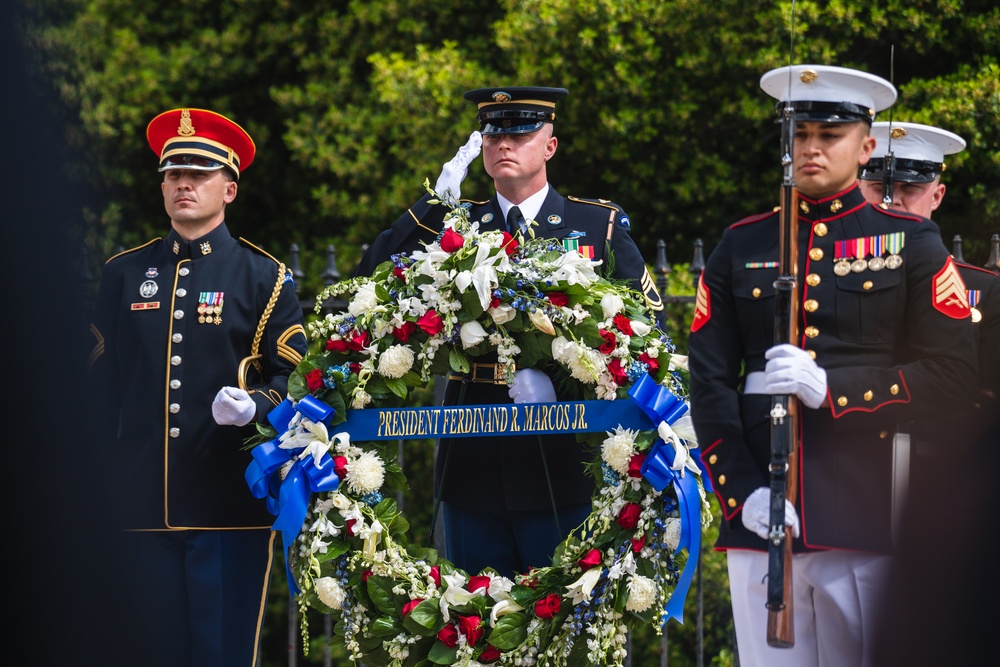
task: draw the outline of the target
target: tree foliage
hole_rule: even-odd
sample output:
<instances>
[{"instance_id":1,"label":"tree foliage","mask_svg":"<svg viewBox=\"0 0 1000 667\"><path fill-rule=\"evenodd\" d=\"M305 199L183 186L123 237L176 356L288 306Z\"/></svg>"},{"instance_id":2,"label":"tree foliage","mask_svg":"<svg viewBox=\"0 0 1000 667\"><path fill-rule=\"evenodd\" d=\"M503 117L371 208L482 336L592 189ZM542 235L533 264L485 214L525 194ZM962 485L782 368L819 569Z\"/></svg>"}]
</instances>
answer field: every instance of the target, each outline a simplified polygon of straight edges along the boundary
<instances>
[{"instance_id":1,"label":"tree foliage","mask_svg":"<svg viewBox=\"0 0 1000 667\"><path fill-rule=\"evenodd\" d=\"M364 245L399 216L475 129L474 110L461 94L472 88L496 85L553 85L571 91L558 110L559 150L550 165L550 180L562 194L613 199L629 212L640 248L650 263L662 238L673 260L682 260L696 238L710 251L726 225L776 204L781 173L772 101L757 85L763 72L788 63L792 46L795 61L856 67L892 80L901 92L892 119L940 125L965 137L970 147L947 163L948 197L936 216L948 243L956 233L965 240L965 258L981 265L988 259L990 235L1000 231L1000 10L994 0L796 0L793 37L790 0L499 0L333 0L322 3L264 0L205 3L198 0L19 0L18 27L34 59L36 79L56 93L57 134L73 152L62 168L89 192L80 219L81 239L97 268L116 246L133 246L167 232L154 158L145 140L145 124L160 111L185 106L215 109L245 126L257 144L257 159L241 179L239 197L230 210L231 228L282 258L292 242L312 252L308 275L321 275L321 249L334 244L342 274L351 272ZM462 187L464 196L484 199L492 192L486 174L475 164ZM303 295L317 293L321 283L302 285Z\"/></svg>"}]
</instances>

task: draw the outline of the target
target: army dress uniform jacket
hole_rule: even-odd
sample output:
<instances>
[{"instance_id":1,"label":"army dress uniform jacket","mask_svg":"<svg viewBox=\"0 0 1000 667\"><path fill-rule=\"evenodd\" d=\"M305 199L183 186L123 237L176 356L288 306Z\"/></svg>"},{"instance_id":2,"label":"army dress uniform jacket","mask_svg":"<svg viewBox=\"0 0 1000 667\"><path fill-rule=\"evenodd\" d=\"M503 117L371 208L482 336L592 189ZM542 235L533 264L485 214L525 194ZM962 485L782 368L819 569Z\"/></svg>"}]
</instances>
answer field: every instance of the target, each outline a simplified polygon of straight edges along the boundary
<instances>
[{"instance_id":1,"label":"army dress uniform jacket","mask_svg":"<svg viewBox=\"0 0 1000 667\"><path fill-rule=\"evenodd\" d=\"M935 224L924 218L888 212L866 203L857 185L820 201L800 196L798 227L798 272L799 346L810 352L827 374L827 404L815 410L800 406L799 491L797 505L802 535L792 546L798 551L829 548L891 553L894 506L893 472L894 434L897 425L922 414L948 419L950 410L958 410L977 381L966 291ZM728 228L708 261L699 284L689 344L692 416L704 460L725 517L716 547L766 550L768 544L742 526L740 511L749 493L769 484L771 396L742 392L746 375L765 370L764 352L774 344L774 282L777 277L779 212L744 219Z\"/></svg>"},{"instance_id":2,"label":"army dress uniform jacket","mask_svg":"<svg viewBox=\"0 0 1000 667\"><path fill-rule=\"evenodd\" d=\"M210 406L222 386L238 386L239 364L257 348L259 368L248 364L246 388L255 402L259 421L286 396L287 378L307 350L300 307L288 272L279 277L279 262L247 242L233 238L224 223L204 237L187 243L175 232L113 257L105 265L92 326L96 342L91 358L93 381L106 431L108 465L113 484L110 499L123 527L135 529L189 529L268 528L273 521L262 500L252 497L243 475L252 458L243 441L255 432L253 422L244 427L215 424ZM253 341L265 310L270 312L256 346Z\"/></svg>"},{"instance_id":3,"label":"army dress uniform jacket","mask_svg":"<svg viewBox=\"0 0 1000 667\"><path fill-rule=\"evenodd\" d=\"M584 504L590 501L594 488L593 480L584 472L584 464L593 458L572 434L541 436L542 445L537 436L467 438L441 442L436 461L436 475L444 500L489 512L543 510L553 507L548 488L550 479L557 507L566 507ZM613 258L612 277L630 281L633 288L643 292L653 308L663 307L660 298L642 257L630 235L628 218L618 205L602 200L585 200L561 197L551 186L537 217L536 237L563 239L564 247L575 248L607 269L609 247ZM445 206L429 204L427 195L379 236L368 250L354 275L369 275L393 254L417 250L436 239L442 228ZM483 405L511 403L507 384L501 383L452 381L447 384L445 404ZM507 228L501 208L495 196L487 202L471 202L469 220L479 222L480 231L501 230Z\"/></svg>"}]
</instances>

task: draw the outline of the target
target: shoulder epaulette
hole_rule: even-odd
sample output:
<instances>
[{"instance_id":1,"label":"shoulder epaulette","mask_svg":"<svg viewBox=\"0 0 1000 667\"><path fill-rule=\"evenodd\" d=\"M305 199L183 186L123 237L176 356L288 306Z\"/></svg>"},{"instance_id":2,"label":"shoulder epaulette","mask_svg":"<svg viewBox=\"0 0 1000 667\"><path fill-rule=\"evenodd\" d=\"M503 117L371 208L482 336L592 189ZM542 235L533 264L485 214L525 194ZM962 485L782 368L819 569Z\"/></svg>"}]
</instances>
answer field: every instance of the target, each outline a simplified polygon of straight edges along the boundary
<instances>
[{"instance_id":1,"label":"shoulder epaulette","mask_svg":"<svg viewBox=\"0 0 1000 667\"><path fill-rule=\"evenodd\" d=\"M603 207L621 212L621 208L613 204L610 200L596 199L583 199L571 196L567 196L568 200L575 202L594 205Z\"/></svg>"},{"instance_id":2,"label":"shoulder epaulette","mask_svg":"<svg viewBox=\"0 0 1000 667\"><path fill-rule=\"evenodd\" d=\"M146 247L161 240L163 237L157 237L143 244L118 253L108 258L105 262L105 264L115 259L124 255L129 254L136 251Z\"/></svg>"},{"instance_id":3,"label":"shoulder epaulette","mask_svg":"<svg viewBox=\"0 0 1000 667\"><path fill-rule=\"evenodd\" d=\"M772 217L781 208L777 206L774 211L767 212L747 217L736 222L729 226L731 229L739 226L764 220Z\"/></svg>"},{"instance_id":4,"label":"shoulder epaulette","mask_svg":"<svg viewBox=\"0 0 1000 667\"><path fill-rule=\"evenodd\" d=\"M269 258L277 264L282 264L276 258L269 253L242 237L239 237L239 242L245 246Z\"/></svg>"}]
</instances>

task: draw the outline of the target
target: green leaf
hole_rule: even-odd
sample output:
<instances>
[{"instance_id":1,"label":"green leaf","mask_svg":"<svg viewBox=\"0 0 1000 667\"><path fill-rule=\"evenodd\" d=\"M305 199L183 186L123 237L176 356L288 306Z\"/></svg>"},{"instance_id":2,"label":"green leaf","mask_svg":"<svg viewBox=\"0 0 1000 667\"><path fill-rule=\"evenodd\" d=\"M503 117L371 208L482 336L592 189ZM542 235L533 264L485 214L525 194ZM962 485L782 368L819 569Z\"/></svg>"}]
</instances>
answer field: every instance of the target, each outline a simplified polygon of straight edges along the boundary
<instances>
[{"instance_id":1,"label":"green leaf","mask_svg":"<svg viewBox=\"0 0 1000 667\"><path fill-rule=\"evenodd\" d=\"M380 617L368 626L372 635L378 637L392 637L398 635L403 631L403 627L398 618L392 617Z\"/></svg>"},{"instance_id":2,"label":"green leaf","mask_svg":"<svg viewBox=\"0 0 1000 667\"><path fill-rule=\"evenodd\" d=\"M394 595L392 592L393 584L392 580L386 577L378 576L369 576L366 588L372 602L381 613L386 614L394 614L396 610L394 599Z\"/></svg>"},{"instance_id":3,"label":"green leaf","mask_svg":"<svg viewBox=\"0 0 1000 667\"><path fill-rule=\"evenodd\" d=\"M432 599L428 599L423 601L406 616L403 621L403 626L412 633L420 635L432 635L439 631L443 624L443 618L440 609L436 600Z\"/></svg>"},{"instance_id":4,"label":"green leaf","mask_svg":"<svg viewBox=\"0 0 1000 667\"><path fill-rule=\"evenodd\" d=\"M449 350L449 362L450 368L459 373L468 373L471 367L468 358L461 351L454 347Z\"/></svg>"},{"instance_id":5,"label":"green leaf","mask_svg":"<svg viewBox=\"0 0 1000 667\"><path fill-rule=\"evenodd\" d=\"M449 648L443 642L436 641L431 648L428 654L428 658L432 663L442 665L450 665L454 664L457 653L457 646Z\"/></svg>"},{"instance_id":6,"label":"green leaf","mask_svg":"<svg viewBox=\"0 0 1000 667\"><path fill-rule=\"evenodd\" d=\"M387 387L392 393L401 398L406 398L408 391L407 385L403 379L399 378L385 378L385 383Z\"/></svg>"},{"instance_id":7,"label":"green leaf","mask_svg":"<svg viewBox=\"0 0 1000 667\"><path fill-rule=\"evenodd\" d=\"M489 637L489 643L501 650L510 650L519 646L525 641L527 634L528 615L520 612L515 612L503 616L499 619Z\"/></svg>"}]
</instances>

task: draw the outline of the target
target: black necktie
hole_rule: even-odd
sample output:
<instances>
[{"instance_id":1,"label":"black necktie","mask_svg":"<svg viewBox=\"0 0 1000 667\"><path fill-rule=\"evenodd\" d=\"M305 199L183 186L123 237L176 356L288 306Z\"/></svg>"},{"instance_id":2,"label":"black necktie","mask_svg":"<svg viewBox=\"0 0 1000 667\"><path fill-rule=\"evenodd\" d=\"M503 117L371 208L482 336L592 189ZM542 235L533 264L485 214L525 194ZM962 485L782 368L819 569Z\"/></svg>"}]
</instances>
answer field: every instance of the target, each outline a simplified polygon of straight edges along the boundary
<instances>
[{"instance_id":1,"label":"black necktie","mask_svg":"<svg viewBox=\"0 0 1000 667\"><path fill-rule=\"evenodd\" d=\"M508 231L512 235L519 232L523 234L523 229L525 220L518 206L512 206L508 211L506 220Z\"/></svg>"}]
</instances>

